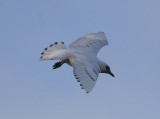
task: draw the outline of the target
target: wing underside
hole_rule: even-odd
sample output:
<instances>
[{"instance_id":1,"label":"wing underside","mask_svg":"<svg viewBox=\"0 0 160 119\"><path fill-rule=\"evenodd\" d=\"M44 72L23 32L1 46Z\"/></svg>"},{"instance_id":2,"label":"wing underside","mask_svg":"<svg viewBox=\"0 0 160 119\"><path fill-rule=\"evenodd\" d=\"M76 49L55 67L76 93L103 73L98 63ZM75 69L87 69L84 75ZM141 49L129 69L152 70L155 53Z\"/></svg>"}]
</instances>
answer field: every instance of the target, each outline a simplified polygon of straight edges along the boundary
<instances>
[{"instance_id":1,"label":"wing underside","mask_svg":"<svg viewBox=\"0 0 160 119\"><path fill-rule=\"evenodd\" d=\"M86 90L87 93L89 93L94 87L96 83L100 70L98 65L96 64L91 60L85 57L81 56L82 57L75 57L71 59L70 60L71 63L73 67L73 73L78 82L80 82L80 85L82 89Z\"/></svg>"}]
</instances>

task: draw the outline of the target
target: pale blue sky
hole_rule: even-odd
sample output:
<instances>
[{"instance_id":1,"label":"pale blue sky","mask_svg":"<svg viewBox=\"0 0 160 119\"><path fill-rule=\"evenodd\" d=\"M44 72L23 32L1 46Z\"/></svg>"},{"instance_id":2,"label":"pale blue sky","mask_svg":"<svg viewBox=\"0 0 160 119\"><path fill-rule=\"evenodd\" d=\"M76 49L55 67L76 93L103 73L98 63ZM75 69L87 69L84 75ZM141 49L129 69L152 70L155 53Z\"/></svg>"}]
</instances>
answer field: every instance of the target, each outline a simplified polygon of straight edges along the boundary
<instances>
[{"instance_id":1,"label":"pale blue sky","mask_svg":"<svg viewBox=\"0 0 160 119\"><path fill-rule=\"evenodd\" d=\"M0 0L0 59L0 119L160 119L160 0ZM39 61L40 54L44 48L57 41L63 41L68 45L79 37L89 33L104 31L109 39L109 46L104 48L99 52L98 57L110 65L112 71L116 77L114 78L106 74L100 74L96 85L94 89L91 93L87 94L80 87L73 75L71 66L65 65L56 70L52 70L52 65L57 61Z\"/></svg>"}]
</instances>

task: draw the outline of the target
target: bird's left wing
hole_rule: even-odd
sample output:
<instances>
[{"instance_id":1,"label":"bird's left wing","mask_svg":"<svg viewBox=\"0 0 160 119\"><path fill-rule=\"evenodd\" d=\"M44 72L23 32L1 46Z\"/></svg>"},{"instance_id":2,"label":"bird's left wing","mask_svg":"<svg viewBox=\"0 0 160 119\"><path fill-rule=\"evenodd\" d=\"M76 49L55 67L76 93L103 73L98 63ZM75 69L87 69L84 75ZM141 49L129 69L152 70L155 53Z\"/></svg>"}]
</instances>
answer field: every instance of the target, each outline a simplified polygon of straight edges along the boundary
<instances>
[{"instance_id":1,"label":"bird's left wing","mask_svg":"<svg viewBox=\"0 0 160 119\"><path fill-rule=\"evenodd\" d=\"M71 57L73 58L69 59L73 68L73 71L74 75L78 82L80 82L80 85L82 89L86 90L87 93L89 93L94 87L97 80L98 76L100 72L99 66L93 61L91 59L84 57L86 56L81 56L77 57L77 56L75 57Z\"/></svg>"},{"instance_id":2,"label":"bird's left wing","mask_svg":"<svg viewBox=\"0 0 160 119\"><path fill-rule=\"evenodd\" d=\"M92 33L84 36L78 39L69 45L69 48L72 49L77 52L90 54L96 56L100 49L106 45L108 44L108 42L104 32L99 32L97 33Z\"/></svg>"}]
</instances>

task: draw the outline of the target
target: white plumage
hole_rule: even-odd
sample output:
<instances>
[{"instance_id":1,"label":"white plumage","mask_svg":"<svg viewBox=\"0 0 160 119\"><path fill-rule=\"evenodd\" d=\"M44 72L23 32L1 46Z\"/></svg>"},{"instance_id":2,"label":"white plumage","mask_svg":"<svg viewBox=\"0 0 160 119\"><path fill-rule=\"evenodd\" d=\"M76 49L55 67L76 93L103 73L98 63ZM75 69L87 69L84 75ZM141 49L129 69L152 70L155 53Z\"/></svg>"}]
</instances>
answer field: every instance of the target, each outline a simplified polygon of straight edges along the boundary
<instances>
[{"instance_id":1,"label":"white plumage","mask_svg":"<svg viewBox=\"0 0 160 119\"><path fill-rule=\"evenodd\" d=\"M87 93L91 91L94 87L98 77L99 73L107 73L114 77L114 76L111 72L109 66L105 63L97 58L96 56L100 49L104 46L108 44L108 42L104 32L97 32L99 33L94 33L86 35L85 36L78 39L69 45L69 48L67 49L63 42L59 43L55 42L55 43L50 45L50 47L46 48L45 49L41 54L40 60L61 60L60 62L56 63L53 67L54 69L59 67L64 63L66 63L73 67L73 71L74 75L78 82L80 82L80 85L82 89L86 90Z\"/></svg>"}]
</instances>

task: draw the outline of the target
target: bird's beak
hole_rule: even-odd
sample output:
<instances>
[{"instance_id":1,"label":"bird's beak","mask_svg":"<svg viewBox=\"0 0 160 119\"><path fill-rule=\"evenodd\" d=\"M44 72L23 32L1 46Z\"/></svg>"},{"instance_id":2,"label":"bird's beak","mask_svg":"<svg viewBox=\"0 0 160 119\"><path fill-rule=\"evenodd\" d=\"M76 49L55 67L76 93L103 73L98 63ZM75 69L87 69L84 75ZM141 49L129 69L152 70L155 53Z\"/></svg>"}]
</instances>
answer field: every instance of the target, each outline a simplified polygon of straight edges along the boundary
<instances>
[{"instance_id":1,"label":"bird's beak","mask_svg":"<svg viewBox=\"0 0 160 119\"><path fill-rule=\"evenodd\" d=\"M112 72L108 72L108 74L109 74L113 77L115 77L113 73Z\"/></svg>"}]
</instances>

